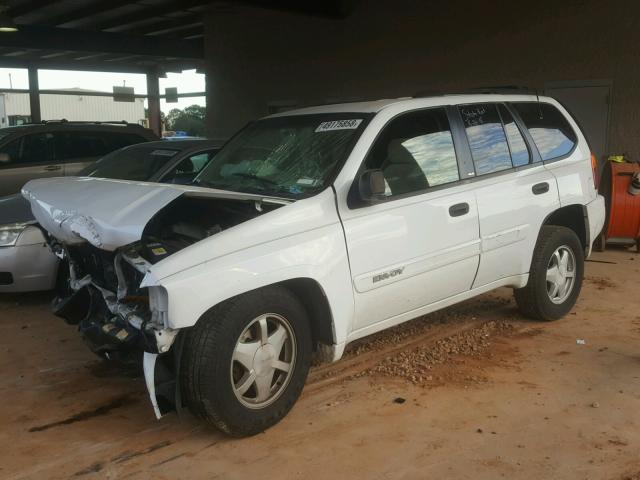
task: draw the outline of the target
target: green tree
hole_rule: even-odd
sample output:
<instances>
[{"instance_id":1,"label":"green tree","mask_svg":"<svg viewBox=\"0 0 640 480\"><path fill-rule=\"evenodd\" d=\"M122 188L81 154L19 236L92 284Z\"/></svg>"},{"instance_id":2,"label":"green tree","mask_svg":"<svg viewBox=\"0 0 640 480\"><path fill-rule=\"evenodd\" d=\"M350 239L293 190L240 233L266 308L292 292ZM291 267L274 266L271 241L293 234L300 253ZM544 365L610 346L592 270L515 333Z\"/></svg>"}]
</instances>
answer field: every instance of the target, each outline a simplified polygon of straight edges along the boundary
<instances>
[{"instance_id":1,"label":"green tree","mask_svg":"<svg viewBox=\"0 0 640 480\"><path fill-rule=\"evenodd\" d=\"M177 108L173 108L166 114L165 119L165 124L167 129L169 130L173 130L173 125L177 118L181 116L183 114L182 110L181 110Z\"/></svg>"},{"instance_id":2,"label":"green tree","mask_svg":"<svg viewBox=\"0 0 640 480\"><path fill-rule=\"evenodd\" d=\"M184 109L184 114L192 117L197 118L203 121L205 120L206 112L206 107L194 104L194 105L189 106Z\"/></svg>"},{"instance_id":3,"label":"green tree","mask_svg":"<svg viewBox=\"0 0 640 480\"><path fill-rule=\"evenodd\" d=\"M166 128L169 130L180 131L184 131L191 136L206 136L205 118L206 114L206 108L198 105L191 105L182 110L175 108L169 111L169 112L166 116Z\"/></svg>"}]
</instances>

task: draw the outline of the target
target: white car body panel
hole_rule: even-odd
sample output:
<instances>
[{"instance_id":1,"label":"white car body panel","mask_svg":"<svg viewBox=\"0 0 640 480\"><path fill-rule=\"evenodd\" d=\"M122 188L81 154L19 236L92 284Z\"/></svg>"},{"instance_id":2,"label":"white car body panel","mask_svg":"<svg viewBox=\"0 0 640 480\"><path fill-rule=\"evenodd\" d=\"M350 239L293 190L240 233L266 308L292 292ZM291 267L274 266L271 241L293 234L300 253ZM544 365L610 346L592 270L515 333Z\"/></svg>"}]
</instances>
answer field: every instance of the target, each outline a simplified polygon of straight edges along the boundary
<instances>
[{"instance_id":1,"label":"white car body panel","mask_svg":"<svg viewBox=\"0 0 640 480\"><path fill-rule=\"evenodd\" d=\"M463 186L440 190L399 200L353 210L344 209L340 211L344 227L356 292L356 314L353 328L358 329L470 289L477 269L480 251L478 216L473 193ZM459 217L450 217L448 210L451 205L469 203L470 213Z\"/></svg>"},{"instance_id":2,"label":"white car body panel","mask_svg":"<svg viewBox=\"0 0 640 480\"><path fill-rule=\"evenodd\" d=\"M545 166L557 179L559 197L561 206L576 204L585 205L596 199L598 194L594 184L593 173L590 160L591 155L586 138L573 118L560 103L553 99L549 98L544 100L552 104L562 112L576 134L578 140L575 150L566 158L545 162Z\"/></svg>"},{"instance_id":3,"label":"white car body panel","mask_svg":"<svg viewBox=\"0 0 640 480\"><path fill-rule=\"evenodd\" d=\"M194 325L207 310L232 297L270 284L301 278L315 280L329 303L335 352L333 359L339 358L345 343L500 286L522 287L526 285L531 258L540 227L547 216L562 205L587 205L592 241L604 223L604 208L593 187L586 142L580 133L578 146L569 158L459 183L408 197L361 208L350 208L346 199L366 153L386 123L399 114L427 107L482 102L537 101L536 96L510 95L460 95L447 97L391 100L334 106L321 106L275 115L281 117L300 114L353 112L376 113L356 143L331 186L317 195L288 204L192 244L150 267L142 286L163 288L167 295L167 328L174 330ZM223 198L266 200L257 195L239 194L203 188L93 179L60 179L31 181L23 189L40 224L60 240L75 244L86 240L105 250L113 250L140 239L146 223L163 207L183 194ZM450 206L468 202L470 212L460 217L449 216ZM535 197L530 188L539 182L549 182L549 193ZM557 106L557 102L540 98Z\"/></svg>"},{"instance_id":4,"label":"white car body panel","mask_svg":"<svg viewBox=\"0 0 640 480\"><path fill-rule=\"evenodd\" d=\"M402 323L456 304L482 294L501 287L511 287L518 288L523 287L527 284L528 278L528 273L516 276L503 278L491 283L461 293L444 299L389 318L381 322L353 331L347 340L347 344L353 341L391 327L398 325Z\"/></svg>"},{"instance_id":5,"label":"white car body panel","mask_svg":"<svg viewBox=\"0 0 640 480\"><path fill-rule=\"evenodd\" d=\"M225 300L241 293L282 281L299 278L308 278L316 281L329 301L333 317L335 341L340 344L346 340L353 315L353 297L343 232L337 215L332 189L327 190L309 199L301 200L229 229L184 249L151 267L146 285L160 285L168 291L169 319L171 329L192 326L207 310Z\"/></svg>"},{"instance_id":6,"label":"white car body panel","mask_svg":"<svg viewBox=\"0 0 640 480\"><path fill-rule=\"evenodd\" d=\"M594 200L586 205L587 213L587 217L589 221L589 231L590 245L589 243L586 257L588 258L592 251L594 241L603 229L606 216L605 198L598 194Z\"/></svg>"},{"instance_id":7,"label":"white car body panel","mask_svg":"<svg viewBox=\"0 0 640 480\"><path fill-rule=\"evenodd\" d=\"M485 179L478 178L474 184L474 189L477 200L480 219L480 231L482 243L482 251L479 269L473 286L478 287L499 279L528 272L539 230L546 217L560 206L555 179L552 174L545 169L544 165L539 165L513 172L509 176L501 175ZM533 185L547 183L550 187L546 193L535 195L532 190Z\"/></svg>"}]
</instances>

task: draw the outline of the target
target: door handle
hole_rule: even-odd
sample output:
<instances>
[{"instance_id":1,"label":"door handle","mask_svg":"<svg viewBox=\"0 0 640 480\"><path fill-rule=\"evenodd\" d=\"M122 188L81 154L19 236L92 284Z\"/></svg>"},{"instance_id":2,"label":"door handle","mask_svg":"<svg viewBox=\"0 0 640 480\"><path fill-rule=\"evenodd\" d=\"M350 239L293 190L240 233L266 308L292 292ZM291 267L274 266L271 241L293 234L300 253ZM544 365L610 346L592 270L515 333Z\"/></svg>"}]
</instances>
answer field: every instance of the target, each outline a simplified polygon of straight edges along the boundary
<instances>
[{"instance_id":1,"label":"door handle","mask_svg":"<svg viewBox=\"0 0 640 480\"><path fill-rule=\"evenodd\" d=\"M43 170L48 171L55 171L60 170L63 168L59 165L49 165L43 168L45 169Z\"/></svg>"},{"instance_id":2,"label":"door handle","mask_svg":"<svg viewBox=\"0 0 640 480\"><path fill-rule=\"evenodd\" d=\"M460 203L458 204L452 205L449 209L449 215L452 217L456 217L464 215L468 213L469 211L469 204L467 203Z\"/></svg>"},{"instance_id":3,"label":"door handle","mask_svg":"<svg viewBox=\"0 0 640 480\"><path fill-rule=\"evenodd\" d=\"M533 185L532 190L533 194L538 195L545 193L549 191L549 183L545 182L544 182Z\"/></svg>"}]
</instances>

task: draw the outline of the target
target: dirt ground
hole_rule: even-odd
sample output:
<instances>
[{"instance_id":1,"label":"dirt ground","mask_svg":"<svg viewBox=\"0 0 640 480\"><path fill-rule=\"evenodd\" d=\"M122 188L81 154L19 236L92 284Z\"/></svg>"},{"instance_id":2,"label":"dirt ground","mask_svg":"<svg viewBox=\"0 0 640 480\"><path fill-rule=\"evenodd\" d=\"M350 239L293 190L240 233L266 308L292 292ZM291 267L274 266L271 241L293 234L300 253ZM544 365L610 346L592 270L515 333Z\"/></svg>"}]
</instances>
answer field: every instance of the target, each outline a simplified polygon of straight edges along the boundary
<instances>
[{"instance_id":1,"label":"dirt ground","mask_svg":"<svg viewBox=\"0 0 640 480\"><path fill-rule=\"evenodd\" d=\"M0 296L0 479L114 478L195 479L295 478L312 479L366 478L371 480L428 478L475 479L640 479L640 255L623 249L595 254L586 267L586 280L577 306L566 318L554 323L535 323L519 317L509 290L499 290L358 342L340 363L314 368L303 395L288 417L275 427L250 439L230 439L192 419L170 415L156 422L141 377L116 371L91 355L71 327L49 314L48 295Z\"/></svg>"}]
</instances>

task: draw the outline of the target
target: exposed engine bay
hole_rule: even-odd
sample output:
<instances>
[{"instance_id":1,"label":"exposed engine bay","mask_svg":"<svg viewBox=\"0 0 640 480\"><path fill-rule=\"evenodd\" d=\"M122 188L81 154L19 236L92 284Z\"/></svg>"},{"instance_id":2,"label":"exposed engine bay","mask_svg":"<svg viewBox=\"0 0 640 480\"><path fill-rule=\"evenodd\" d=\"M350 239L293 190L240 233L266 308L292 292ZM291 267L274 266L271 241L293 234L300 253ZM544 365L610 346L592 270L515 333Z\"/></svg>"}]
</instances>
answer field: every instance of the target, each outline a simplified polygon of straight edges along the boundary
<instances>
[{"instance_id":1,"label":"exposed engine bay","mask_svg":"<svg viewBox=\"0 0 640 480\"><path fill-rule=\"evenodd\" d=\"M167 321L167 300L164 288L157 286L143 286L143 281L151 266L197 242L281 207L284 203L242 199L213 198L209 196L191 196L187 194L177 198L158 211L147 223L139 240L112 251L101 249L90 242L67 244L48 234L51 249L62 259L61 268L68 268L68 276L62 276L53 305L53 312L70 324L77 325L85 342L94 353L105 358L127 362L139 360L140 353L145 352L145 375L147 375L147 354L152 354L154 365L149 366L154 377L147 380L157 416L172 409L175 404L177 364L181 347L171 348L179 332L170 328Z\"/></svg>"},{"instance_id":2,"label":"exposed engine bay","mask_svg":"<svg viewBox=\"0 0 640 480\"><path fill-rule=\"evenodd\" d=\"M188 196L182 196L157 213L145 227L141 241L132 247L142 257L153 264L180 250L194 243L228 229L281 206L277 204L271 204L253 201L243 201L192 197Z\"/></svg>"}]
</instances>

